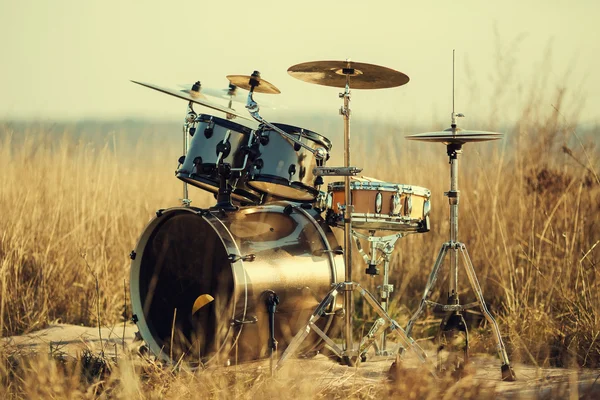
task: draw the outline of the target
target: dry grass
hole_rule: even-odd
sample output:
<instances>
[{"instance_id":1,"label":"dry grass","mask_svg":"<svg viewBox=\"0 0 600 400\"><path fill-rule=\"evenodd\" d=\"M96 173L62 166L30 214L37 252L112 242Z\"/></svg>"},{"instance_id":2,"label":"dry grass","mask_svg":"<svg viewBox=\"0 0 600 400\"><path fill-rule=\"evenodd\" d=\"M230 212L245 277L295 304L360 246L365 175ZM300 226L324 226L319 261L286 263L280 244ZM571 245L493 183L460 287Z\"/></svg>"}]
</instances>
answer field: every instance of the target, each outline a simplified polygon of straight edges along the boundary
<instances>
[{"instance_id":1,"label":"dry grass","mask_svg":"<svg viewBox=\"0 0 600 400\"><path fill-rule=\"evenodd\" d=\"M502 142L466 145L461 162L461 212L460 239L467 244L488 304L499 321L512 359L538 365L561 365L600 366L600 305L598 264L600 260L600 210L599 149L594 147L598 131L575 134L575 123L563 105L564 91L557 91L553 108L541 106L534 96L515 125L504 130L508 137ZM0 127L0 206L4 213L0 221L0 331L3 336L35 330L54 320L91 326L97 323L97 306L104 324L123 322L124 308L123 282L129 279L129 253L154 210L177 205L181 184L173 175L179 153L178 135L148 128L135 139L125 131L100 132L102 140L72 130L70 126L57 135L55 128L37 124L6 124ZM404 237L398 244L391 269L393 292L392 314L402 325L415 310L439 246L448 238L447 201L441 194L448 189L447 159L442 145L405 142L403 136L423 129L354 123L353 164L364 168L363 173L381 180L423 186L432 190L432 232ZM141 371L128 362L121 363L104 379L82 384L76 363L64 364L37 358L17 361L5 355L0 373L0 397L93 397L99 393L106 397L186 398L193 394L206 393L208 397L250 397L253 393L276 398L284 392L292 397L314 396L310 382L292 379L271 381L262 373L247 377L229 371L174 374L156 367L151 373ZM474 350L493 352L494 346L488 328L475 313L471 319ZM323 392L318 397L381 397L390 387L354 387L355 392ZM334 150L342 147L337 123L308 127L334 139ZM406 390L422 390L414 398L424 398L439 393L437 386L418 382ZM434 331L439 321L430 313L414 335L424 337ZM192 197L195 206L209 206L212 196L193 188ZM438 282L432 298L444 301L447 284L445 273ZM461 273L462 303L475 300ZM354 276L375 291L380 279L372 280L358 271ZM372 321L370 311L358 302L359 320ZM476 128L499 129L493 124Z\"/></svg>"}]
</instances>

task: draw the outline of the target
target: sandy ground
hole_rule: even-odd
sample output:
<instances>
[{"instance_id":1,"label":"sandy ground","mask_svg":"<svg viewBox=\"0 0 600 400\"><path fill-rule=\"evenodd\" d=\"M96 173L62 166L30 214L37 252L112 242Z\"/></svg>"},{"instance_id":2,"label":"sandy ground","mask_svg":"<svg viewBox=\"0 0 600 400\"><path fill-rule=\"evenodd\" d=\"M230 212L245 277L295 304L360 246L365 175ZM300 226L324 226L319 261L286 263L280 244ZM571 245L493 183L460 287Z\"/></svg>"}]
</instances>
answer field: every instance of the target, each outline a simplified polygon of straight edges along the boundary
<instances>
[{"instance_id":1,"label":"sandy ground","mask_svg":"<svg viewBox=\"0 0 600 400\"><path fill-rule=\"evenodd\" d=\"M513 365L517 378L517 382L501 382L500 362L497 358L487 355L472 355L468 367L472 374L469 378L475 383L495 386L498 398L554 398L557 390L574 398L600 398L600 370L582 370L555 368L541 368L517 363ZM34 352L76 355L87 349L97 352L103 350L107 356L121 355L123 344L130 349L134 344L134 339L137 328L132 324L101 328L102 347L98 328L59 324L54 324L45 329L28 334L0 339L0 346L24 352ZM305 376L323 387L334 385L353 385L358 378L363 383L380 383L385 380L394 358L370 355L367 361L356 367L341 366L322 355L309 359L290 359L284 364L280 373L286 375L286 371L299 370L305 371ZM411 352L407 352L402 360L403 367L418 373L428 374L428 366L423 364ZM268 361L264 360L246 364L241 368L247 372L254 370L268 370ZM430 361L435 361L435 355L431 355Z\"/></svg>"}]
</instances>

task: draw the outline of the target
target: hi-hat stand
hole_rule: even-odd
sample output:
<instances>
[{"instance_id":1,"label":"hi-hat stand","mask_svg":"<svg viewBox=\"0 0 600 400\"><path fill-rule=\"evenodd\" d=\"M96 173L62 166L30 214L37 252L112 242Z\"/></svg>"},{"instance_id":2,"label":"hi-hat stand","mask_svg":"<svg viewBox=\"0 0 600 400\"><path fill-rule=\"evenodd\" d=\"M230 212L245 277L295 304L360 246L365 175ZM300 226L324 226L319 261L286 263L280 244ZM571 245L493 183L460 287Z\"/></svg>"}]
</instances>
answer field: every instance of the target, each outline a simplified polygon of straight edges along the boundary
<instances>
[{"instance_id":1,"label":"hi-hat stand","mask_svg":"<svg viewBox=\"0 0 600 400\"><path fill-rule=\"evenodd\" d=\"M478 305L487 321L491 324L497 344L497 350L502 363L501 369L503 381L514 381L516 377L508 358L506 350L496 321L488 309L470 257L465 244L458 240L458 211L459 201L458 178L458 158L462 151L462 146L469 142L477 142L500 139L503 135L499 133L476 131L465 131L457 128L456 119L464 115L452 112L451 128L440 132L434 132L411 135L406 139L430 142L440 142L446 145L450 168L450 190L444 194L449 199L450 215L450 238L448 242L443 243L437 257L427 283L418 309L411 318L406 328L406 332L410 337L415 322L424 311L427 306L446 312L446 316L443 320L438 338L442 339L464 332L466 339L464 350L466 363L468 356L468 333L462 312ZM450 268L448 300L445 305L434 302L428 299L446 255L450 255ZM458 264L461 257L470 284L478 301L464 305L460 304L458 292Z\"/></svg>"}]
</instances>

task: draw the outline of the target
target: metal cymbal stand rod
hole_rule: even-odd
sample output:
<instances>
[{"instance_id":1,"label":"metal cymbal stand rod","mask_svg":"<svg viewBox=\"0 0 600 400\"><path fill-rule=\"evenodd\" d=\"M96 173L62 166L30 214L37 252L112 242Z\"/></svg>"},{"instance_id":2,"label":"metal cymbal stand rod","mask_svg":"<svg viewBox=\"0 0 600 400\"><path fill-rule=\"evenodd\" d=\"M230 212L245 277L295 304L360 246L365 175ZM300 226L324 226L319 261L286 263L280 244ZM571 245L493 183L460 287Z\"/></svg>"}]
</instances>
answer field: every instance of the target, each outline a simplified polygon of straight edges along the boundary
<instances>
[{"instance_id":1,"label":"metal cymbal stand rod","mask_svg":"<svg viewBox=\"0 0 600 400\"><path fill-rule=\"evenodd\" d=\"M344 186L345 200L346 204L344 208L344 239L343 243L345 271L345 284L343 288L344 300L345 321L344 332L344 349L348 357L352 357L353 345L352 329L353 301L352 261L352 229L351 218L352 204L350 182L350 176L346 175L344 178ZM340 110L340 114L343 116L344 124L344 167L349 168L350 164L350 95L349 74L346 74L346 83L344 92L339 94L344 103Z\"/></svg>"}]
</instances>

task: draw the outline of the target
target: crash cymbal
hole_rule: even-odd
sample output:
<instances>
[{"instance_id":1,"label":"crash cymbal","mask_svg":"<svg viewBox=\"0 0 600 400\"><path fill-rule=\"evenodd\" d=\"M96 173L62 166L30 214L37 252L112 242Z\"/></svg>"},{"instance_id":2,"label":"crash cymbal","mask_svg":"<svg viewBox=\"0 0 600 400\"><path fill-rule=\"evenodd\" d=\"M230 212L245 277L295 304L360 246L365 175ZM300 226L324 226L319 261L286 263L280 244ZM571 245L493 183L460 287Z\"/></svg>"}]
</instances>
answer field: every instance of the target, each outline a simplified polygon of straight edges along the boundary
<instances>
[{"instance_id":1,"label":"crash cymbal","mask_svg":"<svg viewBox=\"0 0 600 400\"><path fill-rule=\"evenodd\" d=\"M431 142L440 142L445 144L449 144L453 143L462 144L469 142L480 142L484 141L497 140L502 138L505 135L501 133L482 131L470 131L457 128L453 129L449 128L443 131L422 133L406 136L406 139L413 140Z\"/></svg>"},{"instance_id":2,"label":"crash cymbal","mask_svg":"<svg viewBox=\"0 0 600 400\"><path fill-rule=\"evenodd\" d=\"M346 84L346 76L349 76L350 89L378 89L395 87L403 85L409 82L409 77L401 72L385 67L370 64L351 61L314 61L298 64L293 66L288 69L288 73L293 77L305 82L333 87L344 88Z\"/></svg>"},{"instance_id":3,"label":"crash cymbal","mask_svg":"<svg viewBox=\"0 0 600 400\"><path fill-rule=\"evenodd\" d=\"M251 119L230 108L205 100L205 97L200 92L193 90L180 90L162 87L153 84L134 81L132 80L131 82L141 85L184 100L188 101L231 115L247 120L251 120Z\"/></svg>"},{"instance_id":4,"label":"crash cymbal","mask_svg":"<svg viewBox=\"0 0 600 400\"><path fill-rule=\"evenodd\" d=\"M259 83L254 88L254 93L275 94L281 94L280 90L275 86L267 81L261 78L259 72L255 71L251 76L245 75L228 75L226 76L230 83L242 89L249 90L251 89L250 80L253 79Z\"/></svg>"}]
</instances>

